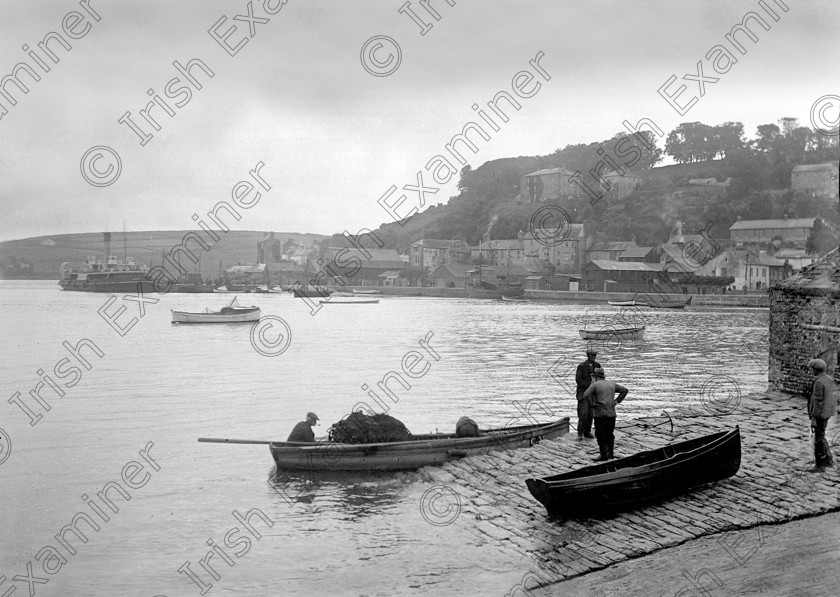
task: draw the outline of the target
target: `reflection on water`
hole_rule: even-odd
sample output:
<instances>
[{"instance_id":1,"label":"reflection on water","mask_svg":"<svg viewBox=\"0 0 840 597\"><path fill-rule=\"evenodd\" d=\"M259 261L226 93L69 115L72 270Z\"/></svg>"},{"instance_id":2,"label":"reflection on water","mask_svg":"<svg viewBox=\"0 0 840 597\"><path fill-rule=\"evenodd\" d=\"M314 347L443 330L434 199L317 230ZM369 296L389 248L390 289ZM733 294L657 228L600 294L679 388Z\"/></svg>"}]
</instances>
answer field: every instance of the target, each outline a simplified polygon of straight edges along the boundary
<instances>
[{"instance_id":1,"label":"reflection on water","mask_svg":"<svg viewBox=\"0 0 840 597\"><path fill-rule=\"evenodd\" d=\"M282 441L310 409L322 418L316 436L369 397L362 385L373 387L391 372L403 376L407 385L391 384L397 399L383 401L387 410L415 433L452 431L459 416L470 416L485 428L529 423L522 409L537 419L575 415L574 367L586 357L578 329L616 325L631 316L610 306L383 297L377 305L326 305L313 317L304 302L285 295L253 295L240 302L259 304L264 314L282 317L292 329L292 343L280 357L263 357L250 346L249 326L172 326L169 309L215 309L230 298L210 295L166 295L140 318L136 304L126 304L139 322L122 338L96 313L109 296L58 291L53 282L3 282L0 286L0 319L6 342L1 372L8 397L19 391L24 398L39 381L38 368L49 371L65 355L61 342L89 338L105 352L62 398L49 398L51 408L34 427L18 408L8 403L0 412L0 427L13 439L13 452L0 468L4 548L0 557L0 574L17 573L79 509L80 497L109 483L149 440L162 468L74 558L44 589L44 594L129 595L190 595L197 588L176 571L187 560L197 570L212 537L218 542L237 521L231 514L258 508L274 523L233 567L221 564L221 580L213 580L213 594L421 594L506 592L529 566L474 530L476 523L461 516L445 527L429 524L420 509L427 486L417 473L269 477L270 454L266 446L196 443L198 436ZM647 327L644 341L602 344L598 358L609 376L631 389L618 416L658 416L667 408L680 405L729 407L741 393L766 389L767 311L742 309L637 312ZM406 376L401 360L431 333L430 345L441 355L420 378ZM286 500L277 489L290 486L298 499Z\"/></svg>"}]
</instances>

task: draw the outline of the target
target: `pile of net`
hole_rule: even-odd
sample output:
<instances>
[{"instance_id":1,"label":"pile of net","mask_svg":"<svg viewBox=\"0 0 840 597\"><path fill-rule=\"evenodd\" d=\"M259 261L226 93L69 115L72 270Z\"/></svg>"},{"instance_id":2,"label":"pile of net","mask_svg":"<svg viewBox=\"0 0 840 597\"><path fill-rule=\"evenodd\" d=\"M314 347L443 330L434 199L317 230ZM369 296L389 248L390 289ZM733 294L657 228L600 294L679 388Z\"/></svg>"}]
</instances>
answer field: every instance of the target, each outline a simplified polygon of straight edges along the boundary
<instances>
[{"instance_id":1,"label":"pile of net","mask_svg":"<svg viewBox=\"0 0 840 597\"><path fill-rule=\"evenodd\" d=\"M350 444L406 441L411 439L411 434L403 423L397 419L385 414L367 415L360 411L357 411L331 426L328 433L331 441Z\"/></svg>"}]
</instances>

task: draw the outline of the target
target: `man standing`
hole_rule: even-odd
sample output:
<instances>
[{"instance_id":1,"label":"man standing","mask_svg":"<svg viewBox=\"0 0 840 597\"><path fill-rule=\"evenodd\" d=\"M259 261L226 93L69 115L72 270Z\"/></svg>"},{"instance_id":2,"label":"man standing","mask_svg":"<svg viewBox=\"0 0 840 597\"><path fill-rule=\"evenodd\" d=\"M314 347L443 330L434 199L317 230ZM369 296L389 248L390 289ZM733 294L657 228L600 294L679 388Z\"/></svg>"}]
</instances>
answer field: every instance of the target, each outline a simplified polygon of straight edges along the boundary
<instances>
[{"instance_id":1,"label":"man standing","mask_svg":"<svg viewBox=\"0 0 840 597\"><path fill-rule=\"evenodd\" d=\"M578 365L576 372L576 396L578 403L577 407L579 420L577 430L579 440L593 437L591 432L592 424L592 416L589 404L587 400L583 400L583 394L589 387L592 381L592 375L596 368L600 368L602 366L594 359L598 352L590 348L586 350L587 359Z\"/></svg>"},{"instance_id":2,"label":"man standing","mask_svg":"<svg viewBox=\"0 0 840 597\"><path fill-rule=\"evenodd\" d=\"M584 401L588 401L591 407L595 428L595 436L599 445L600 456L595 461L604 461L614 458L614 433L616 418L615 405L622 402L628 393L628 389L614 382L605 380L605 373L603 368L597 367L593 373L595 379L592 384L583 394ZM615 396L617 391L619 395L616 400Z\"/></svg>"},{"instance_id":3,"label":"man standing","mask_svg":"<svg viewBox=\"0 0 840 597\"><path fill-rule=\"evenodd\" d=\"M313 442L315 441L313 429L319 419L319 418L314 412L308 412L306 416L306 420L298 423L293 429L286 442Z\"/></svg>"},{"instance_id":4,"label":"man standing","mask_svg":"<svg viewBox=\"0 0 840 597\"><path fill-rule=\"evenodd\" d=\"M836 413L836 398L834 392L834 383L831 377L826 374L826 362L821 359L813 359L808 364L815 379L813 383L808 405L808 412L814 437L815 466L810 472L817 472L833 465L832 456L825 435L828 419Z\"/></svg>"}]
</instances>

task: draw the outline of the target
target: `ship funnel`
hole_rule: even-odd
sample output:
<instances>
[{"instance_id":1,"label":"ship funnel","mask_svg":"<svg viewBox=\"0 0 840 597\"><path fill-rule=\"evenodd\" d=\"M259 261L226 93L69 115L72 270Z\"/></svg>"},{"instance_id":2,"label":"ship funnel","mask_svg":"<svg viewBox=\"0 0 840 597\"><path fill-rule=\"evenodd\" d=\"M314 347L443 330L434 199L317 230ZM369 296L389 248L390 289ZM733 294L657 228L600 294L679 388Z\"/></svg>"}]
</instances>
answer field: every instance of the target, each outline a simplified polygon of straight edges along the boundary
<instances>
[{"instance_id":1,"label":"ship funnel","mask_svg":"<svg viewBox=\"0 0 840 597\"><path fill-rule=\"evenodd\" d=\"M104 232L104 239L105 259L107 263L109 257L111 253L110 249L111 249L111 232Z\"/></svg>"}]
</instances>

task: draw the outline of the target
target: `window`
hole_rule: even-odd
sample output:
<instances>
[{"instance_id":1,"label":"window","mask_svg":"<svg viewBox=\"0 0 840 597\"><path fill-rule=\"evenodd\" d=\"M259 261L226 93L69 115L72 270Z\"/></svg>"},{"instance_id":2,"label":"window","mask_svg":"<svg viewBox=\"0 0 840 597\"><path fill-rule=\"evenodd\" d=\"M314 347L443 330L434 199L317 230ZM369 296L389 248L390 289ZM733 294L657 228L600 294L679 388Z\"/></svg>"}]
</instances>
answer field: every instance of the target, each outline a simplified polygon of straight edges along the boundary
<instances>
[{"instance_id":1,"label":"window","mask_svg":"<svg viewBox=\"0 0 840 597\"><path fill-rule=\"evenodd\" d=\"M725 268L721 268L721 274L719 274L723 277L726 277L727 275L727 269Z\"/></svg>"}]
</instances>

